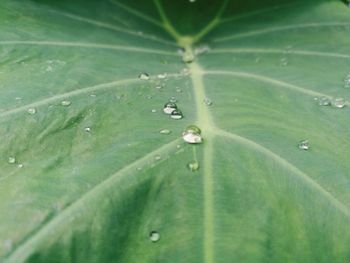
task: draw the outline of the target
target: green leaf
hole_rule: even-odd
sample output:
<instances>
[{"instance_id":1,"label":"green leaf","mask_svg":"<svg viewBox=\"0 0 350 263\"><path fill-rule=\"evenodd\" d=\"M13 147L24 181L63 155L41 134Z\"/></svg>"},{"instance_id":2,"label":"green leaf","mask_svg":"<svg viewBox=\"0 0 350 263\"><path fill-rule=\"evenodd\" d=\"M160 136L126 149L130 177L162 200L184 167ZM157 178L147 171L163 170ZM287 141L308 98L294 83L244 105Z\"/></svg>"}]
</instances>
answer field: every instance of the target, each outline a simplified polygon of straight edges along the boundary
<instances>
[{"instance_id":1,"label":"green leaf","mask_svg":"<svg viewBox=\"0 0 350 263\"><path fill-rule=\"evenodd\" d=\"M341 107L342 99L348 104L350 80L350 9L340 1L315 0L311 1L184 1L147 0L131 1L57 1L1 0L0 5L0 138L0 263L81 262L255 262L350 262L350 203L349 106ZM185 127L195 124L202 130L203 144L187 144L181 137ZM177 98L177 105L184 115L183 119L175 120L163 113L163 105L173 97ZM309 149L298 148L299 141L309 141ZM150 80L138 79L143 72L149 74ZM182 59L189 61L194 54L194 62L185 64ZM181 56L178 51L179 46L185 49ZM318 105L329 101L332 105Z\"/></svg>"}]
</instances>

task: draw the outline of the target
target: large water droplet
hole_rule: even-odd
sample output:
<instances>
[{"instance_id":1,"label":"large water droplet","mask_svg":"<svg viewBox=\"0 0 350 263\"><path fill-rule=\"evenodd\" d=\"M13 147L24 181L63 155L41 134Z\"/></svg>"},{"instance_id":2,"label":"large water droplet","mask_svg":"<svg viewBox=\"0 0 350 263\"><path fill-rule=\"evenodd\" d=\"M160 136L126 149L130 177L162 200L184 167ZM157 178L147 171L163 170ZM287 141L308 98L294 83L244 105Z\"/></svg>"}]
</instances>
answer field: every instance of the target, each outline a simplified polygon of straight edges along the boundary
<instances>
[{"instance_id":1,"label":"large water droplet","mask_svg":"<svg viewBox=\"0 0 350 263\"><path fill-rule=\"evenodd\" d=\"M16 158L12 156L11 155L8 159L8 163L11 164L12 164L16 163Z\"/></svg>"},{"instance_id":2,"label":"large water droplet","mask_svg":"<svg viewBox=\"0 0 350 263\"><path fill-rule=\"evenodd\" d=\"M343 98L334 98L331 103L332 106L336 108L344 108L346 105L346 100Z\"/></svg>"},{"instance_id":3,"label":"large water droplet","mask_svg":"<svg viewBox=\"0 0 350 263\"><path fill-rule=\"evenodd\" d=\"M63 100L62 102L61 100L61 105L64 106L70 106L71 105L71 101L67 100Z\"/></svg>"},{"instance_id":4,"label":"large water droplet","mask_svg":"<svg viewBox=\"0 0 350 263\"><path fill-rule=\"evenodd\" d=\"M194 171L193 172L198 170L199 168L199 163L196 161L192 161L188 163L187 166L190 171Z\"/></svg>"},{"instance_id":5,"label":"large water droplet","mask_svg":"<svg viewBox=\"0 0 350 263\"><path fill-rule=\"evenodd\" d=\"M177 105L175 103L171 102L167 102L164 106L163 111L165 112L163 113L170 114L175 110L177 109Z\"/></svg>"},{"instance_id":6,"label":"large water droplet","mask_svg":"<svg viewBox=\"0 0 350 263\"><path fill-rule=\"evenodd\" d=\"M299 142L298 148L302 150L309 150L310 147L309 142L308 140L303 140Z\"/></svg>"},{"instance_id":7,"label":"large water droplet","mask_svg":"<svg viewBox=\"0 0 350 263\"><path fill-rule=\"evenodd\" d=\"M152 231L149 233L149 237L150 241L155 242L159 241L160 239L160 234L156 231Z\"/></svg>"},{"instance_id":8,"label":"large water droplet","mask_svg":"<svg viewBox=\"0 0 350 263\"><path fill-rule=\"evenodd\" d=\"M28 111L27 112L32 115L36 113L36 109L34 108L30 108L26 110Z\"/></svg>"},{"instance_id":9,"label":"large water droplet","mask_svg":"<svg viewBox=\"0 0 350 263\"><path fill-rule=\"evenodd\" d=\"M212 102L209 98L205 98L204 101L205 105L210 106L213 104Z\"/></svg>"},{"instance_id":10,"label":"large water droplet","mask_svg":"<svg viewBox=\"0 0 350 263\"><path fill-rule=\"evenodd\" d=\"M160 132L160 134L167 135L169 135L171 132L171 130L167 129L162 129Z\"/></svg>"},{"instance_id":11,"label":"large water droplet","mask_svg":"<svg viewBox=\"0 0 350 263\"><path fill-rule=\"evenodd\" d=\"M178 120L183 118L183 114L182 113L179 109L176 109L172 111L171 115L170 115L172 119L174 119Z\"/></svg>"},{"instance_id":12,"label":"large water droplet","mask_svg":"<svg viewBox=\"0 0 350 263\"><path fill-rule=\"evenodd\" d=\"M150 78L149 74L147 73L142 73L139 75L139 79L142 80L149 80Z\"/></svg>"},{"instance_id":13,"label":"large water droplet","mask_svg":"<svg viewBox=\"0 0 350 263\"><path fill-rule=\"evenodd\" d=\"M193 144L197 144L202 142L201 130L196 126L194 125L189 125L185 130L182 135L183 140L188 143Z\"/></svg>"}]
</instances>

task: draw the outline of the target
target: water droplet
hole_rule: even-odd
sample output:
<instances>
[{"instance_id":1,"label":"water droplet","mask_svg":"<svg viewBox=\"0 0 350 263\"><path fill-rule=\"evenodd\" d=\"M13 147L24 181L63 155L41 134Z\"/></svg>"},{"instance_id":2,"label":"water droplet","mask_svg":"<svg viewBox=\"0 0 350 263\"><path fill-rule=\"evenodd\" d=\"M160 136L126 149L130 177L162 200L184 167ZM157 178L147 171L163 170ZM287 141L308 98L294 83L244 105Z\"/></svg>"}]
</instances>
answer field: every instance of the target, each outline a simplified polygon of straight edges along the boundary
<instances>
[{"instance_id":1,"label":"water droplet","mask_svg":"<svg viewBox=\"0 0 350 263\"><path fill-rule=\"evenodd\" d=\"M176 92L178 93L182 93L182 89L178 87L176 87Z\"/></svg>"},{"instance_id":2,"label":"water droplet","mask_svg":"<svg viewBox=\"0 0 350 263\"><path fill-rule=\"evenodd\" d=\"M150 241L155 242L159 241L160 239L160 234L156 231L152 231L149 233L149 237Z\"/></svg>"},{"instance_id":3,"label":"water droplet","mask_svg":"<svg viewBox=\"0 0 350 263\"><path fill-rule=\"evenodd\" d=\"M26 110L28 111L27 112L32 115L36 113L36 109L34 108L30 108Z\"/></svg>"},{"instance_id":4,"label":"water droplet","mask_svg":"<svg viewBox=\"0 0 350 263\"><path fill-rule=\"evenodd\" d=\"M175 110L177 109L177 105L175 103L171 102L167 102L164 106L163 111L165 112L163 113L170 114Z\"/></svg>"},{"instance_id":5,"label":"water droplet","mask_svg":"<svg viewBox=\"0 0 350 263\"><path fill-rule=\"evenodd\" d=\"M196 0L189 0L190 3L192 3L196 2Z\"/></svg>"},{"instance_id":6,"label":"water droplet","mask_svg":"<svg viewBox=\"0 0 350 263\"><path fill-rule=\"evenodd\" d=\"M160 85L159 85L155 87L157 90L160 90L164 87Z\"/></svg>"},{"instance_id":7,"label":"water droplet","mask_svg":"<svg viewBox=\"0 0 350 263\"><path fill-rule=\"evenodd\" d=\"M288 64L288 59L286 58L282 58L280 61L281 66L287 66Z\"/></svg>"},{"instance_id":8,"label":"water droplet","mask_svg":"<svg viewBox=\"0 0 350 263\"><path fill-rule=\"evenodd\" d=\"M196 161L192 161L188 163L187 166L190 171L194 171L193 172L198 170L199 168L199 163Z\"/></svg>"},{"instance_id":9,"label":"water droplet","mask_svg":"<svg viewBox=\"0 0 350 263\"><path fill-rule=\"evenodd\" d=\"M309 150L310 147L309 142L308 140L303 140L299 142L298 148L302 150Z\"/></svg>"},{"instance_id":10,"label":"water droplet","mask_svg":"<svg viewBox=\"0 0 350 263\"><path fill-rule=\"evenodd\" d=\"M190 75L190 70L188 68L184 68L181 70L181 74L184 76L186 76Z\"/></svg>"},{"instance_id":11,"label":"water droplet","mask_svg":"<svg viewBox=\"0 0 350 263\"><path fill-rule=\"evenodd\" d=\"M8 159L8 163L11 164L12 164L16 163L16 158L12 156L11 155Z\"/></svg>"},{"instance_id":12,"label":"water droplet","mask_svg":"<svg viewBox=\"0 0 350 263\"><path fill-rule=\"evenodd\" d=\"M23 168L25 166L22 164L18 164L18 168Z\"/></svg>"},{"instance_id":13,"label":"water droplet","mask_svg":"<svg viewBox=\"0 0 350 263\"><path fill-rule=\"evenodd\" d=\"M182 137L185 142L192 144L197 144L202 142L201 130L196 126L194 125L189 125L182 134Z\"/></svg>"},{"instance_id":14,"label":"water droplet","mask_svg":"<svg viewBox=\"0 0 350 263\"><path fill-rule=\"evenodd\" d=\"M344 108L346 105L346 100L343 98L334 98L331 103L332 106L336 108Z\"/></svg>"},{"instance_id":15,"label":"water droplet","mask_svg":"<svg viewBox=\"0 0 350 263\"><path fill-rule=\"evenodd\" d=\"M176 148L179 149L181 148L181 145L177 145Z\"/></svg>"},{"instance_id":16,"label":"water droplet","mask_svg":"<svg viewBox=\"0 0 350 263\"><path fill-rule=\"evenodd\" d=\"M213 104L212 102L209 98L205 98L204 101L205 105L210 106Z\"/></svg>"},{"instance_id":17,"label":"water droplet","mask_svg":"<svg viewBox=\"0 0 350 263\"><path fill-rule=\"evenodd\" d=\"M89 127L85 127L84 130L86 132L91 132L91 128Z\"/></svg>"},{"instance_id":18,"label":"water droplet","mask_svg":"<svg viewBox=\"0 0 350 263\"><path fill-rule=\"evenodd\" d=\"M156 155L154 159L158 161L159 159L160 161L161 157L160 155Z\"/></svg>"},{"instance_id":19,"label":"water droplet","mask_svg":"<svg viewBox=\"0 0 350 263\"><path fill-rule=\"evenodd\" d=\"M90 97L95 98L96 96L96 94L90 94Z\"/></svg>"},{"instance_id":20,"label":"water droplet","mask_svg":"<svg viewBox=\"0 0 350 263\"><path fill-rule=\"evenodd\" d=\"M171 132L171 130L167 129L162 129L160 132L160 134L167 135L169 135Z\"/></svg>"},{"instance_id":21,"label":"water droplet","mask_svg":"<svg viewBox=\"0 0 350 263\"><path fill-rule=\"evenodd\" d=\"M174 103L178 102L176 101L178 100L174 97L171 97L169 100L169 102Z\"/></svg>"},{"instance_id":22,"label":"water droplet","mask_svg":"<svg viewBox=\"0 0 350 263\"><path fill-rule=\"evenodd\" d=\"M158 111L156 109L152 109L151 111L152 113L156 113Z\"/></svg>"},{"instance_id":23,"label":"water droplet","mask_svg":"<svg viewBox=\"0 0 350 263\"><path fill-rule=\"evenodd\" d=\"M174 109L176 110L173 110L171 114L171 118L174 119L178 120L183 118L183 114L182 113L179 109Z\"/></svg>"},{"instance_id":24,"label":"water droplet","mask_svg":"<svg viewBox=\"0 0 350 263\"><path fill-rule=\"evenodd\" d=\"M164 74L158 74L157 78L158 76L158 79L166 79L167 77L167 73L162 73Z\"/></svg>"},{"instance_id":25,"label":"water droplet","mask_svg":"<svg viewBox=\"0 0 350 263\"><path fill-rule=\"evenodd\" d=\"M70 106L71 104L71 102L67 100L63 100L62 102L61 100L61 105L64 106Z\"/></svg>"},{"instance_id":26,"label":"water droplet","mask_svg":"<svg viewBox=\"0 0 350 263\"><path fill-rule=\"evenodd\" d=\"M147 73L142 73L139 75L139 79L142 80L149 80L150 78L149 74Z\"/></svg>"},{"instance_id":27,"label":"water droplet","mask_svg":"<svg viewBox=\"0 0 350 263\"><path fill-rule=\"evenodd\" d=\"M147 99L151 99L154 98L150 95L147 95L146 97Z\"/></svg>"},{"instance_id":28,"label":"water droplet","mask_svg":"<svg viewBox=\"0 0 350 263\"><path fill-rule=\"evenodd\" d=\"M348 74L344 79L344 87L346 88L350 88L350 74Z\"/></svg>"},{"instance_id":29,"label":"water droplet","mask_svg":"<svg viewBox=\"0 0 350 263\"><path fill-rule=\"evenodd\" d=\"M210 51L210 47L207 45L202 45L196 48L195 49L194 51L195 55L200 55L206 53Z\"/></svg>"},{"instance_id":30,"label":"water droplet","mask_svg":"<svg viewBox=\"0 0 350 263\"><path fill-rule=\"evenodd\" d=\"M330 106L331 104L331 99L327 97L322 97L318 99L318 104L321 106Z\"/></svg>"}]
</instances>

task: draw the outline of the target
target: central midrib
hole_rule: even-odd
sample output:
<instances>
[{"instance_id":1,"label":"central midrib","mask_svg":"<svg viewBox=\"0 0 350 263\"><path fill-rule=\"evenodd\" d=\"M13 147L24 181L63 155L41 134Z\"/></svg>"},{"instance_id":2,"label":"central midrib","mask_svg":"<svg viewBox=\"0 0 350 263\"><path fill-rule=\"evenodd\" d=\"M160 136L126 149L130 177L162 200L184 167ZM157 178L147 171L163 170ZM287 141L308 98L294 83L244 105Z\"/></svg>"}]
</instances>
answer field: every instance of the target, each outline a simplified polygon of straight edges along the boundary
<instances>
[{"instance_id":1,"label":"central midrib","mask_svg":"<svg viewBox=\"0 0 350 263\"><path fill-rule=\"evenodd\" d=\"M206 98L203 80L203 71L198 62L195 61L188 65L188 67L190 69L197 114L197 119L196 123L202 131L204 141L202 149L204 154L202 167L203 175L203 232L204 237L203 246L203 255L205 263L210 263L214 262L214 250L213 246L214 242L214 224L213 209L214 205L213 188L212 160L213 152L213 134L212 129L215 128L212 117L207 105L204 102Z\"/></svg>"}]
</instances>

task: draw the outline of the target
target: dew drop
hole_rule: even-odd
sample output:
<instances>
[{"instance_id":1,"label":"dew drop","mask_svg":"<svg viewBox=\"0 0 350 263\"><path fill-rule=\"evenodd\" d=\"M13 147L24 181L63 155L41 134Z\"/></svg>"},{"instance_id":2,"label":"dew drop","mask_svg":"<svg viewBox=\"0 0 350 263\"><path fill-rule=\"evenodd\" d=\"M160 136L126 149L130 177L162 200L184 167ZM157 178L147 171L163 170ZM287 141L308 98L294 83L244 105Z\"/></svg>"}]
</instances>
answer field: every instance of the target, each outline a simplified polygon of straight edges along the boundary
<instances>
[{"instance_id":1,"label":"dew drop","mask_svg":"<svg viewBox=\"0 0 350 263\"><path fill-rule=\"evenodd\" d=\"M162 129L160 132L160 134L167 135L169 135L171 132L171 130L167 129Z\"/></svg>"},{"instance_id":2,"label":"dew drop","mask_svg":"<svg viewBox=\"0 0 350 263\"><path fill-rule=\"evenodd\" d=\"M190 70L188 68L184 68L181 70L181 74L184 76L188 76L190 74Z\"/></svg>"},{"instance_id":3,"label":"dew drop","mask_svg":"<svg viewBox=\"0 0 350 263\"><path fill-rule=\"evenodd\" d=\"M147 73L142 73L139 75L139 79L142 80L149 80L150 78L149 74Z\"/></svg>"},{"instance_id":4,"label":"dew drop","mask_svg":"<svg viewBox=\"0 0 350 263\"><path fill-rule=\"evenodd\" d=\"M155 87L157 90L160 90L164 87L160 85L159 85Z\"/></svg>"},{"instance_id":5,"label":"dew drop","mask_svg":"<svg viewBox=\"0 0 350 263\"><path fill-rule=\"evenodd\" d=\"M32 115L36 114L36 109L34 108L30 108L26 110L28 111L27 112Z\"/></svg>"},{"instance_id":6,"label":"dew drop","mask_svg":"<svg viewBox=\"0 0 350 263\"><path fill-rule=\"evenodd\" d=\"M175 103L171 102L167 102L164 106L163 110L164 112L164 113L168 114L172 114L173 111L177 109L177 105Z\"/></svg>"},{"instance_id":7,"label":"dew drop","mask_svg":"<svg viewBox=\"0 0 350 263\"><path fill-rule=\"evenodd\" d=\"M182 134L182 137L185 142L192 144L197 144L202 142L201 130L196 126L194 125L189 125Z\"/></svg>"},{"instance_id":8,"label":"dew drop","mask_svg":"<svg viewBox=\"0 0 350 263\"><path fill-rule=\"evenodd\" d=\"M346 100L343 98L334 98L331 103L332 106L336 108L344 108L346 105Z\"/></svg>"},{"instance_id":9,"label":"dew drop","mask_svg":"<svg viewBox=\"0 0 350 263\"><path fill-rule=\"evenodd\" d=\"M308 140L303 140L299 142L298 148L302 150L309 150L310 147L309 142Z\"/></svg>"},{"instance_id":10,"label":"dew drop","mask_svg":"<svg viewBox=\"0 0 350 263\"><path fill-rule=\"evenodd\" d=\"M179 109L176 109L172 111L170 116L173 120L174 119L178 120L183 118L183 114L182 113Z\"/></svg>"},{"instance_id":11,"label":"dew drop","mask_svg":"<svg viewBox=\"0 0 350 263\"><path fill-rule=\"evenodd\" d=\"M283 66L287 66L288 64L288 59L286 58L282 58L280 61L280 65Z\"/></svg>"},{"instance_id":12,"label":"dew drop","mask_svg":"<svg viewBox=\"0 0 350 263\"><path fill-rule=\"evenodd\" d=\"M161 160L161 156L160 155L156 155L154 159L158 161L159 160Z\"/></svg>"},{"instance_id":13,"label":"dew drop","mask_svg":"<svg viewBox=\"0 0 350 263\"><path fill-rule=\"evenodd\" d=\"M196 161L192 161L188 163L187 166L189 170L193 172L198 170L199 168L199 163Z\"/></svg>"},{"instance_id":14,"label":"dew drop","mask_svg":"<svg viewBox=\"0 0 350 263\"><path fill-rule=\"evenodd\" d=\"M321 106L330 106L331 104L331 99L327 97L322 97L318 99L318 104Z\"/></svg>"},{"instance_id":15,"label":"dew drop","mask_svg":"<svg viewBox=\"0 0 350 263\"><path fill-rule=\"evenodd\" d=\"M158 74L157 78L158 76L158 79L166 79L167 77L167 73L162 73L164 74Z\"/></svg>"},{"instance_id":16,"label":"dew drop","mask_svg":"<svg viewBox=\"0 0 350 263\"><path fill-rule=\"evenodd\" d=\"M169 101L169 102L174 103L178 102L176 101L178 100L174 97L171 97Z\"/></svg>"},{"instance_id":17,"label":"dew drop","mask_svg":"<svg viewBox=\"0 0 350 263\"><path fill-rule=\"evenodd\" d=\"M12 164L16 163L16 158L12 156L11 155L8 159L8 163L11 164Z\"/></svg>"},{"instance_id":18,"label":"dew drop","mask_svg":"<svg viewBox=\"0 0 350 263\"><path fill-rule=\"evenodd\" d=\"M176 92L178 93L182 93L182 89L178 87L176 87Z\"/></svg>"},{"instance_id":19,"label":"dew drop","mask_svg":"<svg viewBox=\"0 0 350 263\"><path fill-rule=\"evenodd\" d=\"M350 88L350 74L348 74L344 79L344 87L346 88Z\"/></svg>"},{"instance_id":20,"label":"dew drop","mask_svg":"<svg viewBox=\"0 0 350 263\"><path fill-rule=\"evenodd\" d=\"M197 1L195 0L189 0L190 3L195 3Z\"/></svg>"},{"instance_id":21,"label":"dew drop","mask_svg":"<svg viewBox=\"0 0 350 263\"><path fill-rule=\"evenodd\" d=\"M212 102L209 98L205 98L204 101L205 105L210 106L213 104Z\"/></svg>"},{"instance_id":22,"label":"dew drop","mask_svg":"<svg viewBox=\"0 0 350 263\"><path fill-rule=\"evenodd\" d=\"M158 111L156 109L152 109L151 111L152 113L156 113Z\"/></svg>"},{"instance_id":23,"label":"dew drop","mask_svg":"<svg viewBox=\"0 0 350 263\"><path fill-rule=\"evenodd\" d=\"M91 133L91 128L90 127L86 127L85 126L84 131L89 133L90 131Z\"/></svg>"},{"instance_id":24,"label":"dew drop","mask_svg":"<svg viewBox=\"0 0 350 263\"><path fill-rule=\"evenodd\" d=\"M155 242L159 241L160 239L160 234L156 231L152 231L149 233L149 237L150 241Z\"/></svg>"},{"instance_id":25,"label":"dew drop","mask_svg":"<svg viewBox=\"0 0 350 263\"><path fill-rule=\"evenodd\" d=\"M20 165L19 163L17 167L19 168L23 168L24 166L24 165L20 163Z\"/></svg>"},{"instance_id":26,"label":"dew drop","mask_svg":"<svg viewBox=\"0 0 350 263\"><path fill-rule=\"evenodd\" d=\"M66 100L62 100L64 101L61 101L61 105L64 106L70 106L71 105L71 101Z\"/></svg>"},{"instance_id":27,"label":"dew drop","mask_svg":"<svg viewBox=\"0 0 350 263\"><path fill-rule=\"evenodd\" d=\"M150 95L147 95L146 97L147 99L151 99L154 98Z\"/></svg>"}]
</instances>

